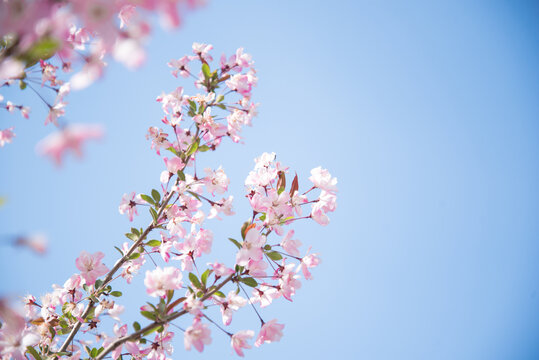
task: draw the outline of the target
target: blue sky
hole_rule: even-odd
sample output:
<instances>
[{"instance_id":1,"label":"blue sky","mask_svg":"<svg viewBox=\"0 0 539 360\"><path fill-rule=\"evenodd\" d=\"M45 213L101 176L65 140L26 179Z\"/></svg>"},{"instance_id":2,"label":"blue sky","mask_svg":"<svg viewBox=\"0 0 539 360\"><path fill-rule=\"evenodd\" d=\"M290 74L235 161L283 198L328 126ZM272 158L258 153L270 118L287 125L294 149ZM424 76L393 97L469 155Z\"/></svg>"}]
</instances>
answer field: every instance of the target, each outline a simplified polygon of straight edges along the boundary
<instances>
[{"instance_id":1,"label":"blue sky","mask_svg":"<svg viewBox=\"0 0 539 360\"><path fill-rule=\"evenodd\" d=\"M293 168L305 184L311 168L322 165L339 179L339 207L329 226L323 228L313 223L298 224L296 236L322 255L323 263L314 272L315 281L305 282L292 304L283 300L262 312L263 317L287 324L282 342L247 351L247 357L260 359L301 357L315 359L536 359L539 355L539 226L537 220L539 197L539 130L538 5L529 1L465 1L439 2L421 1L262 2L234 1L211 1L206 8L187 16L180 31L169 33L156 30L148 49L148 63L136 73L111 62L104 79L91 87L69 96L68 120L75 122L102 122L108 131L103 142L87 145L84 161L69 159L61 170L34 154L34 144L52 129L42 126L45 108L32 98L33 112L29 121L2 112L1 123L16 127L17 139L0 150L0 191L9 200L0 210L0 223L3 235L43 230L51 240L49 255L42 257L2 246L0 292L5 295L44 294L52 283L63 283L75 270L74 259L82 251L104 250L111 265L130 223L116 211L123 192L147 192L158 185L162 162L150 149L144 135L149 126L158 125L162 114L155 97L180 85L191 86L172 77L165 63L189 52L192 41L213 43L216 55L242 47L254 57L260 81L253 98L262 105L253 127L245 130L245 145L225 144L219 153L204 158L206 166L223 166L231 180L230 192L236 197L236 216L214 225L216 258L233 257L227 237L236 235L248 212L248 203L241 201L244 179L253 165L252 159L265 151L277 153L279 160ZM185 356L180 335L174 358L232 357L226 336L213 329L213 343L202 355L192 352ZM255 315L245 308L233 323L236 330L259 325ZM126 305L136 307L144 296L141 275L130 299L122 298ZM142 215L136 222L142 227L148 220ZM133 310L126 319L134 320L137 312Z\"/></svg>"}]
</instances>

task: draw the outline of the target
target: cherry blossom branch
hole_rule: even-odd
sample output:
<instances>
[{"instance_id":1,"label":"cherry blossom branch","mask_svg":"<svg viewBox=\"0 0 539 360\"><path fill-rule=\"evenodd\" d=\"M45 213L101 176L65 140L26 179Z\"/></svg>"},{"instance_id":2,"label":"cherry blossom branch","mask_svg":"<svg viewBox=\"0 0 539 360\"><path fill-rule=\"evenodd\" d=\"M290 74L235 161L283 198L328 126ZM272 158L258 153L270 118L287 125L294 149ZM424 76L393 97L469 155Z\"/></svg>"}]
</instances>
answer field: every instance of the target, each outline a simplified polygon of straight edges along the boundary
<instances>
[{"instance_id":1,"label":"cherry blossom branch","mask_svg":"<svg viewBox=\"0 0 539 360\"><path fill-rule=\"evenodd\" d=\"M95 293L99 294L112 279L114 275L123 264L128 260L135 250L144 240L151 231L155 228L156 224L153 219L150 224L144 231L139 238L119 260L115 264L105 277L101 286L95 290ZM90 313L94 307L95 302L92 298L81 316L81 320L79 320L71 331L58 352L65 352L70 343L78 332L83 322ZM176 193L172 190L164 200L157 213L157 219L159 219L169 202Z\"/></svg>"},{"instance_id":2,"label":"cherry blossom branch","mask_svg":"<svg viewBox=\"0 0 539 360\"><path fill-rule=\"evenodd\" d=\"M102 351L94 360L102 360L105 356L124 343L131 340L135 340L144 335L145 333L155 329L157 327L161 326L174 320L188 313L188 310L184 310L180 311L162 319L157 320L141 329L129 335L124 336L119 338L113 342ZM223 287L223 286L235 278L235 274L231 274L217 286L203 296L199 301L203 302L212 296Z\"/></svg>"}]
</instances>

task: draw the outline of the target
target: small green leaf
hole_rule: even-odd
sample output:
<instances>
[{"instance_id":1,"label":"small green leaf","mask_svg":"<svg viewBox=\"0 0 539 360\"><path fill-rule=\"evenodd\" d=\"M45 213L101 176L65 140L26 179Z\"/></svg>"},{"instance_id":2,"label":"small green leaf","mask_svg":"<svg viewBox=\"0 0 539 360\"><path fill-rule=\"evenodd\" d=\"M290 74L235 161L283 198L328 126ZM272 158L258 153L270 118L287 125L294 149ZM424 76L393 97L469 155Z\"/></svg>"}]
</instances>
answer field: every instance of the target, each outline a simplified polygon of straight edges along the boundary
<instances>
[{"instance_id":1,"label":"small green leaf","mask_svg":"<svg viewBox=\"0 0 539 360\"><path fill-rule=\"evenodd\" d=\"M109 295L116 297L120 297L122 296L122 292L120 291L113 291L109 293L111 294Z\"/></svg>"},{"instance_id":2,"label":"small green leaf","mask_svg":"<svg viewBox=\"0 0 539 360\"><path fill-rule=\"evenodd\" d=\"M208 269L201 275L202 284L203 283L205 287L206 285L208 276L211 274L212 270Z\"/></svg>"},{"instance_id":3,"label":"small green leaf","mask_svg":"<svg viewBox=\"0 0 539 360\"><path fill-rule=\"evenodd\" d=\"M271 248L271 245L268 244L264 246L264 250L268 250L267 251L271 250L272 246Z\"/></svg>"},{"instance_id":4,"label":"small green leaf","mask_svg":"<svg viewBox=\"0 0 539 360\"><path fill-rule=\"evenodd\" d=\"M135 321L133 324L133 327L135 331L139 331L141 329L141 325L139 323Z\"/></svg>"},{"instance_id":5,"label":"small green leaf","mask_svg":"<svg viewBox=\"0 0 539 360\"><path fill-rule=\"evenodd\" d=\"M197 149L201 152L205 152L211 149L210 148L210 147L206 145L203 145L201 146Z\"/></svg>"},{"instance_id":6,"label":"small green leaf","mask_svg":"<svg viewBox=\"0 0 539 360\"><path fill-rule=\"evenodd\" d=\"M240 281L245 284L251 287L256 287L258 284L256 280L254 278L250 277L244 277L246 278L241 278Z\"/></svg>"},{"instance_id":7,"label":"small green leaf","mask_svg":"<svg viewBox=\"0 0 539 360\"><path fill-rule=\"evenodd\" d=\"M224 110L226 110L226 106L223 104L218 104L214 105Z\"/></svg>"},{"instance_id":8,"label":"small green leaf","mask_svg":"<svg viewBox=\"0 0 539 360\"><path fill-rule=\"evenodd\" d=\"M119 251L122 256L124 255L123 251L119 248L116 246L114 246L115 249Z\"/></svg>"},{"instance_id":9,"label":"small green leaf","mask_svg":"<svg viewBox=\"0 0 539 360\"><path fill-rule=\"evenodd\" d=\"M154 239L149 241L145 244L152 247L157 247L161 245L161 241Z\"/></svg>"},{"instance_id":10,"label":"small green leaf","mask_svg":"<svg viewBox=\"0 0 539 360\"><path fill-rule=\"evenodd\" d=\"M186 178L185 175L182 170L179 170L177 173L178 177L181 181L185 182Z\"/></svg>"},{"instance_id":11,"label":"small green leaf","mask_svg":"<svg viewBox=\"0 0 539 360\"><path fill-rule=\"evenodd\" d=\"M197 106L195 102L191 100L188 100L190 109L190 111L195 112L196 112Z\"/></svg>"},{"instance_id":12,"label":"small green leaf","mask_svg":"<svg viewBox=\"0 0 539 360\"><path fill-rule=\"evenodd\" d=\"M33 347L29 346L28 345L27 350L36 360L42 360L41 356L40 355Z\"/></svg>"},{"instance_id":13,"label":"small green leaf","mask_svg":"<svg viewBox=\"0 0 539 360\"><path fill-rule=\"evenodd\" d=\"M157 190L153 189L152 188L151 194L153 198L154 199L156 204L160 202L161 198L161 196L159 192Z\"/></svg>"},{"instance_id":14,"label":"small green leaf","mask_svg":"<svg viewBox=\"0 0 539 360\"><path fill-rule=\"evenodd\" d=\"M140 311L141 315L148 319L153 321L156 320L156 315L154 313L147 311Z\"/></svg>"},{"instance_id":15,"label":"small green leaf","mask_svg":"<svg viewBox=\"0 0 539 360\"><path fill-rule=\"evenodd\" d=\"M192 284L197 288L201 289L202 287L202 286L199 280L195 274L191 273L189 273L189 278Z\"/></svg>"},{"instance_id":16,"label":"small green leaf","mask_svg":"<svg viewBox=\"0 0 539 360\"><path fill-rule=\"evenodd\" d=\"M158 215L156 210L154 208L150 208L150 213L152 217L153 221L157 223L158 219Z\"/></svg>"},{"instance_id":17,"label":"small green leaf","mask_svg":"<svg viewBox=\"0 0 539 360\"><path fill-rule=\"evenodd\" d=\"M281 254L275 251L271 251L266 254L270 259L277 261L282 259L283 258Z\"/></svg>"},{"instance_id":18,"label":"small green leaf","mask_svg":"<svg viewBox=\"0 0 539 360\"><path fill-rule=\"evenodd\" d=\"M140 196L142 199L150 204L154 205L155 203L153 199L149 196L145 194L140 194Z\"/></svg>"},{"instance_id":19,"label":"small green leaf","mask_svg":"<svg viewBox=\"0 0 539 360\"><path fill-rule=\"evenodd\" d=\"M211 77L211 72L209 67L208 64L204 63L202 66L202 71L206 79L212 78Z\"/></svg>"},{"instance_id":20,"label":"small green leaf","mask_svg":"<svg viewBox=\"0 0 539 360\"><path fill-rule=\"evenodd\" d=\"M103 280L99 279L95 281L94 288L97 289L103 284Z\"/></svg>"},{"instance_id":21,"label":"small green leaf","mask_svg":"<svg viewBox=\"0 0 539 360\"><path fill-rule=\"evenodd\" d=\"M136 234L130 233L126 233L125 236L131 240L133 241L137 241L138 240L138 236Z\"/></svg>"},{"instance_id":22,"label":"small green leaf","mask_svg":"<svg viewBox=\"0 0 539 360\"><path fill-rule=\"evenodd\" d=\"M180 155L174 147L170 147L166 149L168 150L174 154L179 157Z\"/></svg>"},{"instance_id":23,"label":"small green leaf","mask_svg":"<svg viewBox=\"0 0 539 360\"><path fill-rule=\"evenodd\" d=\"M235 244L238 249L241 249L242 248L242 244L240 243L236 240L232 238L227 238L234 244Z\"/></svg>"},{"instance_id":24,"label":"small green leaf","mask_svg":"<svg viewBox=\"0 0 539 360\"><path fill-rule=\"evenodd\" d=\"M150 329L143 333L143 336L146 336L158 330L161 326L157 326L156 324L156 326Z\"/></svg>"},{"instance_id":25,"label":"small green leaf","mask_svg":"<svg viewBox=\"0 0 539 360\"><path fill-rule=\"evenodd\" d=\"M224 99L225 98L224 95L221 94L217 96L216 101L218 102L222 102Z\"/></svg>"},{"instance_id":26,"label":"small green leaf","mask_svg":"<svg viewBox=\"0 0 539 360\"><path fill-rule=\"evenodd\" d=\"M90 356L91 358L95 358L97 355L98 348L97 350L97 348L93 348L91 351Z\"/></svg>"},{"instance_id":27,"label":"small green leaf","mask_svg":"<svg viewBox=\"0 0 539 360\"><path fill-rule=\"evenodd\" d=\"M20 81L19 83L19 87L21 90L25 90L27 86L27 83L23 81Z\"/></svg>"},{"instance_id":28,"label":"small green leaf","mask_svg":"<svg viewBox=\"0 0 539 360\"><path fill-rule=\"evenodd\" d=\"M220 291L217 291L213 294L222 298L225 298L226 297L225 294Z\"/></svg>"},{"instance_id":29,"label":"small green leaf","mask_svg":"<svg viewBox=\"0 0 539 360\"><path fill-rule=\"evenodd\" d=\"M140 253L136 253L136 252L132 254L129 257L130 260L132 260L136 259L140 257Z\"/></svg>"}]
</instances>

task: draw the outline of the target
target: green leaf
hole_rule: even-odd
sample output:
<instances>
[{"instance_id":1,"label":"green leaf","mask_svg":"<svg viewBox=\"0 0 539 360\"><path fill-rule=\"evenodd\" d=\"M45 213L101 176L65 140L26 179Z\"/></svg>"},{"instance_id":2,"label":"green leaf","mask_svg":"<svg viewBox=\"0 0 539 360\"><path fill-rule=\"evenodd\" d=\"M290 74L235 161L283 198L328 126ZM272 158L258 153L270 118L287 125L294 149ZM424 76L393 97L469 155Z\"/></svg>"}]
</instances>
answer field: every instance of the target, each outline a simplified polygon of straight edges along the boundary
<instances>
[{"instance_id":1,"label":"green leaf","mask_svg":"<svg viewBox=\"0 0 539 360\"><path fill-rule=\"evenodd\" d=\"M116 297L120 297L122 296L122 292L120 291L113 291L109 293L111 294L109 295Z\"/></svg>"},{"instance_id":2,"label":"green leaf","mask_svg":"<svg viewBox=\"0 0 539 360\"><path fill-rule=\"evenodd\" d=\"M238 249L241 249L242 248L242 244L240 243L236 240L232 238L227 238L234 244L235 244Z\"/></svg>"},{"instance_id":3,"label":"green leaf","mask_svg":"<svg viewBox=\"0 0 539 360\"><path fill-rule=\"evenodd\" d=\"M137 241L138 240L138 236L136 234L130 233L126 233L125 236L131 240L133 241Z\"/></svg>"},{"instance_id":4,"label":"green leaf","mask_svg":"<svg viewBox=\"0 0 539 360\"><path fill-rule=\"evenodd\" d=\"M210 147L206 145L203 145L199 147L198 150L198 151L202 152L206 152L206 151L210 150Z\"/></svg>"},{"instance_id":5,"label":"green leaf","mask_svg":"<svg viewBox=\"0 0 539 360\"><path fill-rule=\"evenodd\" d=\"M119 248L116 246L114 246L115 249L119 251L122 256L124 255L123 251Z\"/></svg>"},{"instance_id":6,"label":"green leaf","mask_svg":"<svg viewBox=\"0 0 539 360\"><path fill-rule=\"evenodd\" d=\"M178 176L181 181L185 182L186 178L185 175L182 170L179 170L177 173Z\"/></svg>"},{"instance_id":7,"label":"green leaf","mask_svg":"<svg viewBox=\"0 0 539 360\"><path fill-rule=\"evenodd\" d=\"M29 346L28 345L27 350L36 360L42 360L41 356L40 355L33 347Z\"/></svg>"},{"instance_id":8,"label":"green leaf","mask_svg":"<svg viewBox=\"0 0 539 360\"><path fill-rule=\"evenodd\" d=\"M156 210L154 208L150 208L150 213L152 217L153 221L157 223L158 219L158 215Z\"/></svg>"},{"instance_id":9,"label":"green leaf","mask_svg":"<svg viewBox=\"0 0 539 360\"><path fill-rule=\"evenodd\" d=\"M190 109L190 111L195 112L196 112L197 106L195 102L191 100L188 100Z\"/></svg>"},{"instance_id":10,"label":"green leaf","mask_svg":"<svg viewBox=\"0 0 539 360\"><path fill-rule=\"evenodd\" d=\"M143 336L146 336L158 330L161 326L156 325L155 327L150 329L143 333Z\"/></svg>"},{"instance_id":11,"label":"green leaf","mask_svg":"<svg viewBox=\"0 0 539 360\"><path fill-rule=\"evenodd\" d=\"M140 194L140 196L142 199L150 204L155 205L155 203L153 199L149 196L145 194Z\"/></svg>"},{"instance_id":12,"label":"green leaf","mask_svg":"<svg viewBox=\"0 0 539 360\"><path fill-rule=\"evenodd\" d=\"M147 311L140 311L141 315L150 320L155 321L156 319L156 315L154 313Z\"/></svg>"},{"instance_id":13,"label":"green leaf","mask_svg":"<svg viewBox=\"0 0 539 360\"><path fill-rule=\"evenodd\" d=\"M201 201L200 196L196 193L189 190L187 190L187 192L198 200Z\"/></svg>"},{"instance_id":14,"label":"green leaf","mask_svg":"<svg viewBox=\"0 0 539 360\"><path fill-rule=\"evenodd\" d=\"M225 294L220 291L216 291L215 293L214 291L214 295L218 296L222 298L225 298L226 297Z\"/></svg>"},{"instance_id":15,"label":"green leaf","mask_svg":"<svg viewBox=\"0 0 539 360\"><path fill-rule=\"evenodd\" d=\"M266 217L266 214L264 213L260 215L259 220L264 221L265 221Z\"/></svg>"},{"instance_id":16,"label":"green leaf","mask_svg":"<svg viewBox=\"0 0 539 360\"><path fill-rule=\"evenodd\" d=\"M201 276L202 283L203 283L205 287L206 285L208 276L212 273L212 270L209 269L205 270L203 274Z\"/></svg>"},{"instance_id":17,"label":"green leaf","mask_svg":"<svg viewBox=\"0 0 539 360\"><path fill-rule=\"evenodd\" d=\"M204 63L202 66L202 71L206 79L212 78L211 77L211 72L209 67L208 64Z\"/></svg>"},{"instance_id":18,"label":"green leaf","mask_svg":"<svg viewBox=\"0 0 539 360\"><path fill-rule=\"evenodd\" d=\"M98 354L97 353L98 349L97 348L93 348L91 351L90 356L91 358L95 358Z\"/></svg>"},{"instance_id":19,"label":"green leaf","mask_svg":"<svg viewBox=\"0 0 539 360\"><path fill-rule=\"evenodd\" d=\"M132 260L136 259L140 257L140 253L136 253L136 252L132 254L129 257L130 260Z\"/></svg>"},{"instance_id":20,"label":"green leaf","mask_svg":"<svg viewBox=\"0 0 539 360\"><path fill-rule=\"evenodd\" d=\"M97 289L103 284L103 280L99 279L95 281L94 288Z\"/></svg>"},{"instance_id":21,"label":"green leaf","mask_svg":"<svg viewBox=\"0 0 539 360\"><path fill-rule=\"evenodd\" d=\"M135 331L139 331L141 329L141 325L139 323L135 321L133 324L133 327Z\"/></svg>"},{"instance_id":22,"label":"green leaf","mask_svg":"<svg viewBox=\"0 0 539 360\"><path fill-rule=\"evenodd\" d=\"M218 102L222 102L224 99L225 98L224 95L221 94L217 96L216 101Z\"/></svg>"},{"instance_id":23,"label":"green leaf","mask_svg":"<svg viewBox=\"0 0 539 360\"><path fill-rule=\"evenodd\" d=\"M47 60L55 54L59 47L59 42L53 38L49 37L46 37L41 39L32 47L25 53L21 57L22 60L26 62L26 67L29 67L35 64L40 60Z\"/></svg>"},{"instance_id":24,"label":"green leaf","mask_svg":"<svg viewBox=\"0 0 539 360\"><path fill-rule=\"evenodd\" d=\"M161 196L159 192L157 190L153 189L152 188L151 194L153 198L154 199L156 204L160 202L161 198Z\"/></svg>"},{"instance_id":25,"label":"green leaf","mask_svg":"<svg viewBox=\"0 0 539 360\"><path fill-rule=\"evenodd\" d=\"M244 277L246 278L241 278L240 281L245 284L251 287L256 287L258 284L256 280L254 278L250 277Z\"/></svg>"},{"instance_id":26,"label":"green leaf","mask_svg":"<svg viewBox=\"0 0 539 360\"><path fill-rule=\"evenodd\" d=\"M188 157L194 154L198 149L199 144L199 140L198 140L191 144L191 145L187 151L186 156L187 157Z\"/></svg>"},{"instance_id":27,"label":"green leaf","mask_svg":"<svg viewBox=\"0 0 539 360\"><path fill-rule=\"evenodd\" d=\"M223 104L218 104L214 105L224 110L226 110L226 106Z\"/></svg>"},{"instance_id":28,"label":"green leaf","mask_svg":"<svg viewBox=\"0 0 539 360\"><path fill-rule=\"evenodd\" d=\"M281 254L275 251L271 251L266 254L270 259L277 261L282 259L283 258Z\"/></svg>"},{"instance_id":29,"label":"green leaf","mask_svg":"<svg viewBox=\"0 0 539 360\"><path fill-rule=\"evenodd\" d=\"M189 273L189 278L191 282L196 288L201 289L202 287L202 286L199 280L195 274L191 273Z\"/></svg>"},{"instance_id":30,"label":"green leaf","mask_svg":"<svg viewBox=\"0 0 539 360\"><path fill-rule=\"evenodd\" d=\"M19 83L19 87L21 90L25 90L27 86L27 83L23 81L20 81Z\"/></svg>"},{"instance_id":31,"label":"green leaf","mask_svg":"<svg viewBox=\"0 0 539 360\"><path fill-rule=\"evenodd\" d=\"M174 295L174 290L167 290L167 305L171 301Z\"/></svg>"},{"instance_id":32,"label":"green leaf","mask_svg":"<svg viewBox=\"0 0 539 360\"><path fill-rule=\"evenodd\" d=\"M131 230L132 233L137 235L140 236L140 231L137 229L132 227Z\"/></svg>"},{"instance_id":33,"label":"green leaf","mask_svg":"<svg viewBox=\"0 0 539 360\"><path fill-rule=\"evenodd\" d=\"M156 247L161 245L161 241L154 239L149 241L145 244L152 247Z\"/></svg>"},{"instance_id":34,"label":"green leaf","mask_svg":"<svg viewBox=\"0 0 539 360\"><path fill-rule=\"evenodd\" d=\"M166 149L168 150L174 154L179 157L180 155L174 147L170 147Z\"/></svg>"}]
</instances>

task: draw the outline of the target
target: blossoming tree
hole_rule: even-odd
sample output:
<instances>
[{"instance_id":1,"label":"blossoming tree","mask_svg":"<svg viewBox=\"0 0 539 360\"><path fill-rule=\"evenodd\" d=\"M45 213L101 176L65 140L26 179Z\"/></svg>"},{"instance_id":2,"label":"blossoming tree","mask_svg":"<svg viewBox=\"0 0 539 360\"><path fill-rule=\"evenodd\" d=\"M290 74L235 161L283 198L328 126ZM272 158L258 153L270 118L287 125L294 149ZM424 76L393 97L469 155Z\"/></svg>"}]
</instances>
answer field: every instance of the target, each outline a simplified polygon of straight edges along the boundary
<instances>
[{"instance_id":1,"label":"blossoming tree","mask_svg":"<svg viewBox=\"0 0 539 360\"><path fill-rule=\"evenodd\" d=\"M5 300L0 301L0 317L3 322L0 332L0 354L3 359L96 359L130 357L136 359L165 360L172 354L174 339L182 335L185 349L201 351L212 342L212 330L229 337L231 346L237 355L244 356L244 350L280 340L285 326L279 320L265 318L263 309L282 298L291 301L304 280L312 280L311 269L320 264L320 258L297 239L293 228L297 221L314 221L322 226L329 223L328 213L336 209L337 179L321 167L313 169L308 179L311 184L303 189L298 175L292 177L288 167L277 161L275 153L265 153L256 158L254 167L245 180L246 198L252 209L246 222L237 226L241 236L229 237L231 255L212 262L203 259L212 253L213 234L208 225L211 220L233 215L233 196L227 194L229 180L223 168L198 168L206 155L219 151L222 142L228 138L235 143L240 142L242 127L249 125L256 114L256 105L251 102L251 91L258 81L251 57L240 48L230 57L222 56L218 65L214 65L210 45L194 43L192 55L169 62L174 77L194 77L199 94L187 96L181 87L157 97L165 114L161 121L167 128L149 127L147 136L155 153L163 158L164 169L159 178L161 183L146 194L124 194L118 209L132 222L143 208L151 215L150 224L133 227L126 235L128 241L116 247L120 254L117 260L106 265L104 252L82 252L74 262L77 270L62 286L53 285L53 291L38 298L30 294L24 298L25 315L13 311ZM119 282L132 283L143 266L149 267L143 279L149 301L141 304L140 318L129 327L121 318L124 307L119 299L125 294L117 290ZM234 314L242 308L252 309L255 321L252 329L236 329L233 324ZM184 329L175 322L180 318L188 318L191 325ZM221 320L214 318L208 310L213 307L220 308ZM106 316L113 320L112 329L107 328Z\"/></svg>"}]
</instances>

